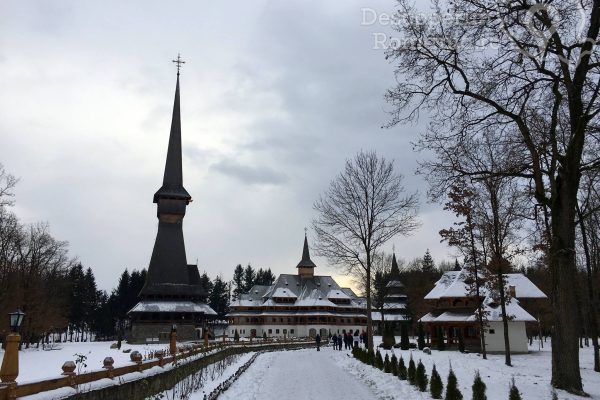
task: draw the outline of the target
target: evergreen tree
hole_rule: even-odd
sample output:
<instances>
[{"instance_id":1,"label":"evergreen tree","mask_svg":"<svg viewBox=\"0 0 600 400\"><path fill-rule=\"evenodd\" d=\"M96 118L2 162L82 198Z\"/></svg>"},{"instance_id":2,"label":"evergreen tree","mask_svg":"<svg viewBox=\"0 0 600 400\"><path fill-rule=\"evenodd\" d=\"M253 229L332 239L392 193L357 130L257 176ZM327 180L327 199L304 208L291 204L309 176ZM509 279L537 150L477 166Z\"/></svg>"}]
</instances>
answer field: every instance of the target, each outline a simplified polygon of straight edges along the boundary
<instances>
[{"instance_id":1,"label":"evergreen tree","mask_svg":"<svg viewBox=\"0 0 600 400\"><path fill-rule=\"evenodd\" d=\"M239 336L238 330L236 329L235 328L234 335L234 340L235 342L239 342L240 337Z\"/></svg>"},{"instance_id":2,"label":"evergreen tree","mask_svg":"<svg viewBox=\"0 0 600 400\"><path fill-rule=\"evenodd\" d=\"M375 366L375 359L376 359L374 351L371 349L369 349L367 353L367 363L370 365Z\"/></svg>"},{"instance_id":3,"label":"evergreen tree","mask_svg":"<svg viewBox=\"0 0 600 400\"><path fill-rule=\"evenodd\" d=\"M408 376L408 374L406 366L403 358L401 354L399 361L398 370L398 375L399 379L403 380L407 380Z\"/></svg>"},{"instance_id":4,"label":"evergreen tree","mask_svg":"<svg viewBox=\"0 0 600 400\"><path fill-rule=\"evenodd\" d=\"M487 400L486 391L486 387L485 383L481 379L479 371L476 371L474 382L472 386L472 400Z\"/></svg>"},{"instance_id":5,"label":"evergreen tree","mask_svg":"<svg viewBox=\"0 0 600 400\"><path fill-rule=\"evenodd\" d=\"M233 281L234 286L233 293L233 300L239 299L240 295L244 293L244 270L240 263L234 268Z\"/></svg>"},{"instance_id":6,"label":"evergreen tree","mask_svg":"<svg viewBox=\"0 0 600 400\"><path fill-rule=\"evenodd\" d=\"M387 353L387 351L383 362L383 369L385 373L391 373L391 365L389 357Z\"/></svg>"},{"instance_id":7,"label":"evergreen tree","mask_svg":"<svg viewBox=\"0 0 600 400\"><path fill-rule=\"evenodd\" d=\"M442 351L446 350L445 349L444 335L444 331L442 327L441 326L437 326L436 328L437 334L437 350Z\"/></svg>"},{"instance_id":8,"label":"evergreen tree","mask_svg":"<svg viewBox=\"0 0 600 400\"><path fill-rule=\"evenodd\" d=\"M521 400L521 396L519 391L515 384L515 381L513 377L510 387L509 398L509 400Z\"/></svg>"},{"instance_id":9,"label":"evergreen tree","mask_svg":"<svg viewBox=\"0 0 600 400\"><path fill-rule=\"evenodd\" d=\"M375 368L382 369L383 369L383 359L379 350L378 348L375 354L375 360L374 364Z\"/></svg>"},{"instance_id":10,"label":"evergreen tree","mask_svg":"<svg viewBox=\"0 0 600 400\"><path fill-rule=\"evenodd\" d=\"M406 322L402 322L401 325L401 335L400 348L403 350L408 350L410 347L410 343L408 335L408 323Z\"/></svg>"},{"instance_id":11,"label":"evergreen tree","mask_svg":"<svg viewBox=\"0 0 600 400\"><path fill-rule=\"evenodd\" d=\"M428 380L427 374L426 374L424 365L422 363L420 359L417 365L415 380L417 386L421 392L425 392L427 390Z\"/></svg>"},{"instance_id":12,"label":"evergreen tree","mask_svg":"<svg viewBox=\"0 0 600 400\"><path fill-rule=\"evenodd\" d=\"M461 271L461 268L459 263L457 259L455 259L454 270L455 271Z\"/></svg>"},{"instance_id":13,"label":"evergreen tree","mask_svg":"<svg viewBox=\"0 0 600 400\"><path fill-rule=\"evenodd\" d=\"M386 322L387 323L384 323L382 339L382 347L387 350L391 349L396 342L395 343L395 338L392 325L390 323Z\"/></svg>"},{"instance_id":14,"label":"evergreen tree","mask_svg":"<svg viewBox=\"0 0 600 400\"><path fill-rule=\"evenodd\" d=\"M200 277L200 286L204 289L205 293L211 293L213 286L213 285L209 277L205 271Z\"/></svg>"},{"instance_id":15,"label":"evergreen tree","mask_svg":"<svg viewBox=\"0 0 600 400\"><path fill-rule=\"evenodd\" d=\"M425 347L424 330L423 325L421 321L419 321L417 327L418 339L417 341L418 345L418 349L421 350Z\"/></svg>"},{"instance_id":16,"label":"evergreen tree","mask_svg":"<svg viewBox=\"0 0 600 400\"><path fill-rule=\"evenodd\" d=\"M435 264L431 255L429 251L429 249L427 249L422 261L422 271L428 273L436 272L435 271L436 269Z\"/></svg>"},{"instance_id":17,"label":"evergreen tree","mask_svg":"<svg viewBox=\"0 0 600 400\"><path fill-rule=\"evenodd\" d=\"M463 398L462 394L458 388L457 379L450 365L450 370L448 376L446 387L446 393L445 400L462 400Z\"/></svg>"},{"instance_id":18,"label":"evergreen tree","mask_svg":"<svg viewBox=\"0 0 600 400\"><path fill-rule=\"evenodd\" d=\"M266 340L267 339L267 335L266 331L263 331L263 340Z\"/></svg>"},{"instance_id":19,"label":"evergreen tree","mask_svg":"<svg viewBox=\"0 0 600 400\"><path fill-rule=\"evenodd\" d=\"M436 399L442 399L443 385L440 375L437 371L435 364L434 363L433 368L431 373L430 386L430 392L433 398Z\"/></svg>"},{"instance_id":20,"label":"evergreen tree","mask_svg":"<svg viewBox=\"0 0 600 400\"><path fill-rule=\"evenodd\" d=\"M394 353L393 352L390 360L391 372L394 376L396 376L398 375L398 360Z\"/></svg>"},{"instance_id":21,"label":"evergreen tree","mask_svg":"<svg viewBox=\"0 0 600 400\"><path fill-rule=\"evenodd\" d=\"M410 384L415 385L416 385L416 368L411 352L407 374L408 380Z\"/></svg>"},{"instance_id":22,"label":"evergreen tree","mask_svg":"<svg viewBox=\"0 0 600 400\"><path fill-rule=\"evenodd\" d=\"M229 295L228 284L222 280L221 276L217 276L212 284L212 289L209 295L208 301L211 308L217 312L219 318L224 318L228 311L229 307Z\"/></svg>"},{"instance_id":23,"label":"evergreen tree","mask_svg":"<svg viewBox=\"0 0 600 400\"><path fill-rule=\"evenodd\" d=\"M255 284L256 274L253 268L249 263L246 268L244 270L243 282L244 292L249 292L254 284Z\"/></svg>"}]
</instances>

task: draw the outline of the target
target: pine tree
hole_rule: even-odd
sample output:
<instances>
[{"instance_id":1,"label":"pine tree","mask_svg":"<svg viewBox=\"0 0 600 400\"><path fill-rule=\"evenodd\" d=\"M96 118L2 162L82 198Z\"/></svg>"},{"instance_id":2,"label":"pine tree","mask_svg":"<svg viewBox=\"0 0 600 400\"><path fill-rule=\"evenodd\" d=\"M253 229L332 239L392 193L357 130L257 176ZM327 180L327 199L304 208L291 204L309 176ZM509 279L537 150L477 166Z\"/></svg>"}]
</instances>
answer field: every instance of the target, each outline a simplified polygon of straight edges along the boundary
<instances>
[{"instance_id":1,"label":"pine tree","mask_svg":"<svg viewBox=\"0 0 600 400\"><path fill-rule=\"evenodd\" d=\"M267 339L267 335L266 331L263 331L263 340L266 340Z\"/></svg>"},{"instance_id":2,"label":"pine tree","mask_svg":"<svg viewBox=\"0 0 600 400\"><path fill-rule=\"evenodd\" d=\"M398 376L400 380L407 380L408 375L407 372L407 368L406 368L404 360L402 356L400 356L398 367Z\"/></svg>"},{"instance_id":3,"label":"pine tree","mask_svg":"<svg viewBox=\"0 0 600 400\"><path fill-rule=\"evenodd\" d=\"M407 375L409 383L413 385L416 385L416 367L411 353L409 364L407 372Z\"/></svg>"},{"instance_id":4,"label":"pine tree","mask_svg":"<svg viewBox=\"0 0 600 400\"><path fill-rule=\"evenodd\" d=\"M419 321L418 324L417 328L418 336L418 349L421 350L425 347L424 330L423 325L421 321Z\"/></svg>"},{"instance_id":5,"label":"pine tree","mask_svg":"<svg viewBox=\"0 0 600 400\"><path fill-rule=\"evenodd\" d=\"M521 396L519 391L515 384L515 381L513 377L510 387L509 398L509 400L521 400Z\"/></svg>"},{"instance_id":6,"label":"pine tree","mask_svg":"<svg viewBox=\"0 0 600 400\"><path fill-rule=\"evenodd\" d=\"M379 369L383 369L383 359L379 350L377 350L375 356L375 361L374 366Z\"/></svg>"},{"instance_id":7,"label":"pine tree","mask_svg":"<svg viewBox=\"0 0 600 400\"><path fill-rule=\"evenodd\" d=\"M387 350L391 349L396 342L395 343L395 338L392 325L391 324L386 322L384 325L382 339L382 347Z\"/></svg>"},{"instance_id":8,"label":"pine tree","mask_svg":"<svg viewBox=\"0 0 600 400\"><path fill-rule=\"evenodd\" d=\"M437 371L435 364L434 363L433 368L431 373L430 386L430 392L433 398L436 399L441 399L442 397L443 387L443 383L439 374Z\"/></svg>"},{"instance_id":9,"label":"pine tree","mask_svg":"<svg viewBox=\"0 0 600 400\"><path fill-rule=\"evenodd\" d=\"M401 323L401 335L400 348L403 350L408 350L410 346L410 344L408 334L408 325L406 322L402 322L404 323Z\"/></svg>"},{"instance_id":10,"label":"pine tree","mask_svg":"<svg viewBox=\"0 0 600 400\"><path fill-rule=\"evenodd\" d=\"M472 386L472 400L487 400L486 391L486 387L485 383L481 379L479 371L476 371L474 382Z\"/></svg>"},{"instance_id":11,"label":"pine tree","mask_svg":"<svg viewBox=\"0 0 600 400\"><path fill-rule=\"evenodd\" d=\"M437 326L436 330L437 332L437 350L442 351L446 350L445 349L444 335L444 331L442 327L441 326Z\"/></svg>"},{"instance_id":12,"label":"pine tree","mask_svg":"<svg viewBox=\"0 0 600 400\"><path fill-rule=\"evenodd\" d=\"M224 318L228 311L229 307L229 293L228 284L224 282L221 276L217 276L212 284L211 283L212 288L209 294L209 299L208 297L209 304L213 310L215 310L220 318Z\"/></svg>"},{"instance_id":13,"label":"pine tree","mask_svg":"<svg viewBox=\"0 0 600 400\"><path fill-rule=\"evenodd\" d=\"M429 249L427 249L422 261L422 271L428 273L436 272L435 271L436 267L432 257L429 251Z\"/></svg>"},{"instance_id":14,"label":"pine tree","mask_svg":"<svg viewBox=\"0 0 600 400\"><path fill-rule=\"evenodd\" d=\"M253 268L249 263L245 269L244 268L244 273L243 282L244 292L246 292L250 291L253 285L255 284L256 274Z\"/></svg>"},{"instance_id":15,"label":"pine tree","mask_svg":"<svg viewBox=\"0 0 600 400\"><path fill-rule=\"evenodd\" d=\"M239 299L240 295L244 293L244 270L240 263L234 269L233 279L233 283L235 287L233 290L233 300Z\"/></svg>"},{"instance_id":16,"label":"pine tree","mask_svg":"<svg viewBox=\"0 0 600 400\"><path fill-rule=\"evenodd\" d=\"M417 365L415 380L417 386L421 392L425 392L427 389L428 380L424 365L422 363L420 359Z\"/></svg>"},{"instance_id":17,"label":"pine tree","mask_svg":"<svg viewBox=\"0 0 600 400\"><path fill-rule=\"evenodd\" d=\"M236 329L235 328L234 335L234 340L235 342L239 342L240 337L239 336L238 330Z\"/></svg>"},{"instance_id":18,"label":"pine tree","mask_svg":"<svg viewBox=\"0 0 600 400\"><path fill-rule=\"evenodd\" d=\"M448 376L446 387L446 393L445 400L462 400L463 398L462 394L458 388L457 379L451 367Z\"/></svg>"},{"instance_id":19,"label":"pine tree","mask_svg":"<svg viewBox=\"0 0 600 400\"><path fill-rule=\"evenodd\" d=\"M390 360L391 368L391 373L395 376L399 375L398 374L398 360L394 353L393 352Z\"/></svg>"},{"instance_id":20,"label":"pine tree","mask_svg":"<svg viewBox=\"0 0 600 400\"><path fill-rule=\"evenodd\" d=\"M390 361L389 356L386 351L385 357L383 363L383 369L385 373L391 373L391 365Z\"/></svg>"}]
</instances>

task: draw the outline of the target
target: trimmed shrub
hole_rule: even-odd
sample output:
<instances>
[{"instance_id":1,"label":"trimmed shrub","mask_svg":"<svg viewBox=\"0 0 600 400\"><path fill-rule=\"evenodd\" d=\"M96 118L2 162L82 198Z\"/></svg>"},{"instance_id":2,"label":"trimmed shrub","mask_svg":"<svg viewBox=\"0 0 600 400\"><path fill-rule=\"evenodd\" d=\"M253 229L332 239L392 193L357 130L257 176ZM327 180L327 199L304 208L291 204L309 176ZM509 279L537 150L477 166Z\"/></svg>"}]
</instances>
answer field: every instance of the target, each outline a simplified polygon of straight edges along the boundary
<instances>
[{"instance_id":1,"label":"trimmed shrub","mask_svg":"<svg viewBox=\"0 0 600 400\"><path fill-rule=\"evenodd\" d=\"M407 369L402 356L400 356L398 367L398 375L399 379L403 380L407 380L408 375L407 373Z\"/></svg>"},{"instance_id":2,"label":"trimmed shrub","mask_svg":"<svg viewBox=\"0 0 600 400\"><path fill-rule=\"evenodd\" d=\"M400 348L403 350L408 350L410 347L410 343L408 335L408 324L404 322L405 323L401 323L401 335Z\"/></svg>"},{"instance_id":3,"label":"trimmed shrub","mask_svg":"<svg viewBox=\"0 0 600 400\"><path fill-rule=\"evenodd\" d=\"M515 384L514 378L513 378L511 383L509 395L509 400L521 400L521 396L519 391Z\"/></svg>"},{"instance_id":4,"label":"trimmed shrub","mask_svg":"<svg viewBox=\"0 0 600 400\"><path fill-rule=\"evenodd\" d=\"M395 344L396 343L392 325L389 323L385 323L384 325L382 339L382 346L383 348L388 350L392 348Z\"/></svg>"},{"instance_id":5,"label":"trimmed shrub","mask_svg":"<svg viewBox=\"0 0 600 400\"><path fill-rule=\"evenodd\" d=\"M237 328L234 332L234 340L235 342L239 342L240 336L239 338L239 334Z\"/></svg>"},{"instance_id":6,"label":"trimmed shrub","mask_svg":"<svg viewBox=\"0 0 600 400\"><path fill-rule=\"evenodd\" d=\"M418 324L417 328L418 338L417 342L419 351L420 350L423 350L424 347L426 347L425 344L424 333L424 329L423 325L421 321L419 321Z\"/></svg>"},{"instance_id":7,"label":"trimmed shrub","mask_svg":"<svg viewBox=\"0 0 600 400\"><path fill-rule=\"evenodd\" d=\"M398 374L398 362L397 358L393 352L390 360L391 372L394 376L397 376Z\"/></svg>"},{"instance_id":8,"label":"trimmed shrub","mask_svg":"<svg viewBox=\"0 0 600 400\"><path fill-rule=\"evenodd\" d=\"M369 349L367 355L367 361L366 363L370 365L374 366L375 362L375 354L373 350L371 349Z\"/></svg>"},{"instance_id":9,"label":"trimmed shrub","mask_svg":"<svg viewBox=\"0 0 600 400\"><path fill-rule=\"evenodd\" d=\"M430 383L430 392L433 398L436 399L441 399L442 397L443 387L443 383L441 379L441 377L437 371L435 364L434 364L432 369Z\"/></svg>"},{"instance_id":10,"label":"trimmed shrub","mask_svg":"<svg viewBox=\"0 0 600 400\"><path fill-rule=\"evenodd\" d=\"M408 369L407 371L407 375L409 383L413 385L416 385L416 367L411 353Z\"/></svg>"},{"instance_id":11,"label":"trimmed shrub","mask_svg":"<svg viewBox=\"0 0 600 400\"><path fill-rule=\"evenodd\" d=\"M419 389L421 392L425 392L427 389L428 379L427 375L425 371L425 368L420 359L419 361L416 368L416 378L415 376L416 385Z\"/></svg>"},{"instance_id":12,"label":"trimmed shrub","mask_svg":"<svg viewBox=\"0 0 600 400\"><path fill-rule=\"evenodd\" d=\"M474 382L472 386L472 400L487 400L486 391L486 387L485 383L481 379L479 371L476 371Z\"/></svg>"},{"instance_id":13,"label":"trimmed shrub","mask_svg":"<svg viewBox=\"0 0 600 400\"><path fill-rule=\"evenodd\" d=\"M267 338L267 336L266 332L263 332L263 339L266 340Z\"/></svg>"},{"instance_id":14,"label":"trimmed shrub","mask_svg":"<svg viewBox=\"0 0 600 400\"><path fill-rule=\"evenodd\" d=\"M378 349L375 354L374 367L379 369L383 369L383 359Z\"/></svg>"},{"instance_id":15,"label":"trimmed shrub","mask_svg":"<svg viewBox=\"0 0 600 400\"><path fill-rule=\"evenodd\" d=\"M387 353L386 354L383 363L383 369L385 373L391 373L391 365L389 357Z\"/></svg>"},{"instance_id":16,"label":"trimmed shrub","mask_svg":"<svg viewBox=\"0 0 600 400\"><path fill-rule=\"evenodd\" d=\"M462 400L463 398L462 394L458 388L457 379L451 367L448 376L446 387L446 393L445 400Z\"/></svg>"}]
</instances>

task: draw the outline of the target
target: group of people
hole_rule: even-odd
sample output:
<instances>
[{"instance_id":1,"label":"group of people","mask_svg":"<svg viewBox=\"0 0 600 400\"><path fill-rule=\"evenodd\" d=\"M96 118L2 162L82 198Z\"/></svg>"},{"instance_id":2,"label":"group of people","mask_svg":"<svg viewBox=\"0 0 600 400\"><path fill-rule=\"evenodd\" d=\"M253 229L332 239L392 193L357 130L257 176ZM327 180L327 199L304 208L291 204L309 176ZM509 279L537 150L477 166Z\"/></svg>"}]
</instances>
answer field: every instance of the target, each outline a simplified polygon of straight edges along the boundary
<instances>
[{"instance_id":1,"label":"group of people","mask_svg":"<svg viewBox=\"0 0 600 400\"><path fill-rule=\"evenodd\" d=\"M359 332L358 329L353 332L349 329L348 331L344 330L340 334L334 333L332 336L330 333L330 339L332 343L334 350L342 350L342 343L345 350L350 350L354 347L358 347L360 343L364 343L365 347L367 346L367 335L365 331ZM315 339L317 351L320 351L321 338L320 334L316 333Z\"/></svg>"}]
</instances>

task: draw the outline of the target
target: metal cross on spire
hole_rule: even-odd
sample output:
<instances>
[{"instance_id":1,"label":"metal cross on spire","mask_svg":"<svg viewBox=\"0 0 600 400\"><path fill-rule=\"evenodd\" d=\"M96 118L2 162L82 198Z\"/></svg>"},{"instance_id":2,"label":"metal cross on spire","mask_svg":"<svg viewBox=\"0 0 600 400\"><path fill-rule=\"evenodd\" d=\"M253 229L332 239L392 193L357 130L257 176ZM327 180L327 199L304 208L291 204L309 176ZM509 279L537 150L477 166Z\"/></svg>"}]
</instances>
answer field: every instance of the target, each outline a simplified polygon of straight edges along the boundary
<instances>
[{"instance_id":1,"label":"metal cross on spire","mask_svg":"<svg viewBox=\"0 0 600 400\"><path fill-rule=\"evenodd\" d=\"M183 64L186 62L182 60L181 59L180 54L179 52L176 60L172 60L173 63L177 64L177 75L179 75L181 66L181 64Z\"/></svg>"}]
</instances>

